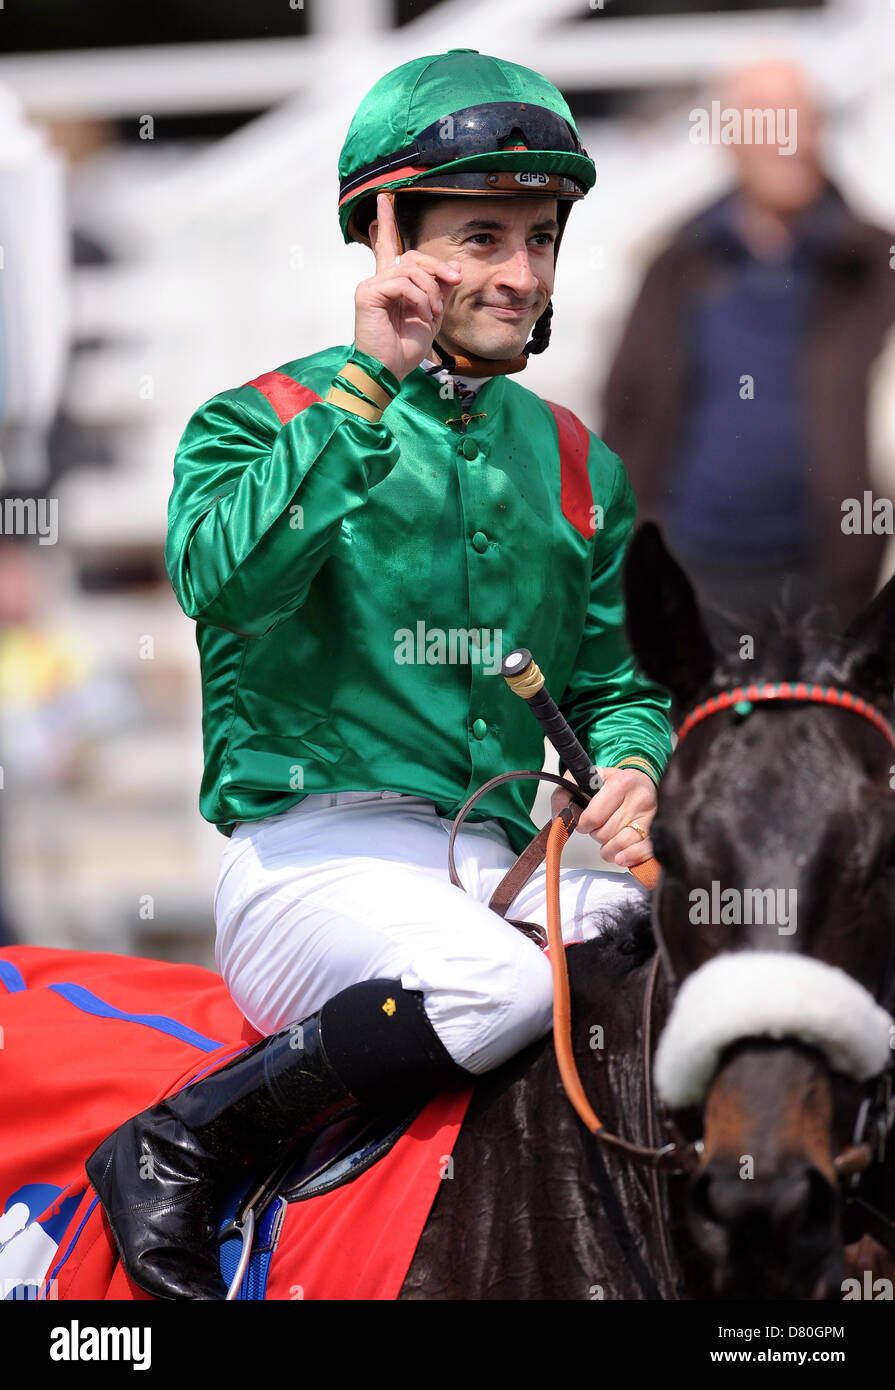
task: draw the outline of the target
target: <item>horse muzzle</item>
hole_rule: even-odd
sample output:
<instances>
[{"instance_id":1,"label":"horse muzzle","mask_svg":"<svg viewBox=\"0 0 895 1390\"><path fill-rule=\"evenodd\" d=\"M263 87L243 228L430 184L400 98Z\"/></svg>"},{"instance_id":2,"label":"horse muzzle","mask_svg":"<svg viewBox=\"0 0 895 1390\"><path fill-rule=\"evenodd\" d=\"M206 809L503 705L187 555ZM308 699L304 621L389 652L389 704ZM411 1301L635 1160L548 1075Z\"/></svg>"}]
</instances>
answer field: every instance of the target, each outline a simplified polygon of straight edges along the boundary
<instances>
[{"instance_id":1,"label":"horse muzzle","mask_svg":"<svg viewBox=\"0 0 895 1390\"><path fill-rule=\"evenodd\" d=\"M712 1266L715 1291L724 1298L838 1298L843 1271L839 1191L833 1156L833 1108L829 1073L822 1057L802 1045L756 1040L737 1045L728 1055L710 1089L705 1106L703 1161L688 1190L688 1211L692 1236Z\"/></svg>"},{"instance_id":2,"label":"horse muzzle","mask_svg":"<svg viewBox=\"0 0 895 1390\"><path fill-rule=\"evenodd\" d=\"M689 976L680 990L656 1053L656 1080L662 1098L670 1107L703 1106L704 1132L701 1162L688 1190L688 1214L693 1238L711 1264L716 1294L736 1298L840 1298L843 1272L839 1185L832 1074L862 1083L886 1071L891 1059L892 1020L863 987L839 969L794 953L745 951L718 956Z\"/></svg>"}]
</instances>

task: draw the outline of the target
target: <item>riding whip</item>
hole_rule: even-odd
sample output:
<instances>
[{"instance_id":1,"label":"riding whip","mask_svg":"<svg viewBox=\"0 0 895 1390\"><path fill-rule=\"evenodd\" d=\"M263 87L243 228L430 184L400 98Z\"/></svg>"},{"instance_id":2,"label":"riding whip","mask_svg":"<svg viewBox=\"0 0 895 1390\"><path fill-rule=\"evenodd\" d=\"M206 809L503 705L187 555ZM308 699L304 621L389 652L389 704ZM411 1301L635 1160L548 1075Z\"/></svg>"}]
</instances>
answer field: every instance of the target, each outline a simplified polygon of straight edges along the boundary
<instances>
[{"instance_id":1,"label":"riding whip","mask_svg":"<svg viewBox=\"0 0 895 1390\"><path fill-rule=\"evenodd\" d=\"M547 690L544 677L527 648L513 650L502 662L501 673L512 691L525 701L539 722L548 740L568 768L580 790L590 799L603 785L603 781L588 755ZM629 871L647 888L653 888L661 871L657 860L653 858L629 867Z\"/></svg>"}]
</instances>

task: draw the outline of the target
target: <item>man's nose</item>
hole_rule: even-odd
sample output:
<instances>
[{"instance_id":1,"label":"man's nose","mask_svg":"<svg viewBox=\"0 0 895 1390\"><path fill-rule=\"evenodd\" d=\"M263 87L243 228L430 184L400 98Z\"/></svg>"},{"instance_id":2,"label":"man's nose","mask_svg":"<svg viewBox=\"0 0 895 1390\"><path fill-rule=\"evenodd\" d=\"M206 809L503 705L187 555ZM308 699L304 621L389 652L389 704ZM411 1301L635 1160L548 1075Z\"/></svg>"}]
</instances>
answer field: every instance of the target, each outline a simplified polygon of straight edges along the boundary
<instances>
[{"instance_id":1,"label":"man's nose","mask_svg":"<svg viewBox=\"0 0 895 1390\"><path fill-rule=\"evenodd\" d=\"M503 261L495 278L495 283L510 289L521 298L527 298L532 296L539 283L538 278L532 271L527 245L519 247Z\"/></svg>"}]
</instances>

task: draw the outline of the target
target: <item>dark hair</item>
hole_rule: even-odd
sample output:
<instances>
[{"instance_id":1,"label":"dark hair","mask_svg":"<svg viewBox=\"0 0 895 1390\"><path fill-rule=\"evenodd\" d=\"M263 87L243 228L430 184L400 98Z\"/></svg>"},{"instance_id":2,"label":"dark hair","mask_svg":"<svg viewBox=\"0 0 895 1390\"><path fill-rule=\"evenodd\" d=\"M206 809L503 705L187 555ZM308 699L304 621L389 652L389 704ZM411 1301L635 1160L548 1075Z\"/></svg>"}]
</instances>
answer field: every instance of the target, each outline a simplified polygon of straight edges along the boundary
<instances>
[{"instance_id":1,"label":"dark hair","mask_svg":"<svg viewBox=\"0 0 895 1390\"><path fill-rule=\"evenodd\" d=\"M420 228L427 211L450 195L424 193L416 194L406 194L399 191L394 202L396 218L405 248L410 249L418 241ZM354 225L361 234L368 235L370 225L377 215L377 206L375 197L371 197L361 203L354 215Z\"/></svg>"},{"instance_id":2,"label":"dark hair","mask_svg":"<svg viewBox=\"0 0 895 1390\"><path fill-rule=\"evenodd\" d=\"M438 204L445 201L450 195L422 193L400 195L400 192L395 201L396 220L406 249L414 247L418 241L422 223L428 211Z\"/></svg>"}]
</instances>

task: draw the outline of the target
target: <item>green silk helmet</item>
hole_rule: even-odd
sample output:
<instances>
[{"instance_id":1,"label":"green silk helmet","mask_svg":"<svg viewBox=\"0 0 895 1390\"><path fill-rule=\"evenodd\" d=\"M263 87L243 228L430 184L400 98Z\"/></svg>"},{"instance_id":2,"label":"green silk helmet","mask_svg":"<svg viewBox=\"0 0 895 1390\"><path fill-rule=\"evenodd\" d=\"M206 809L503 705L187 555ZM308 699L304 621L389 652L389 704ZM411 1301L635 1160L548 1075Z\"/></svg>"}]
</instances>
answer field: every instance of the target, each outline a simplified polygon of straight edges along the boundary
<instances>
[{"instance_id":1,"label":"green silk helmet","mask_svg":"<svg viewBox=\"0 0 895 1390\"><path fill-rule=\"evenodd\" d=\"M344 240L370 244L369 225L376 214L376 196L382 192L408 194L553 197L558 200L556 254L572 203L586 194L596 181L595 165L583 148L567 104L554 84L530 69L464 48L419 58L390 71L373 86L355 113L339 158L339 219ZM512 359L514 365L492 362L491 370L519 370L531 352L543 351L549 342L550 302L536 325L522 359ZM444 360L451 356L435 344Z\"/></svg>"}]
</instances>

